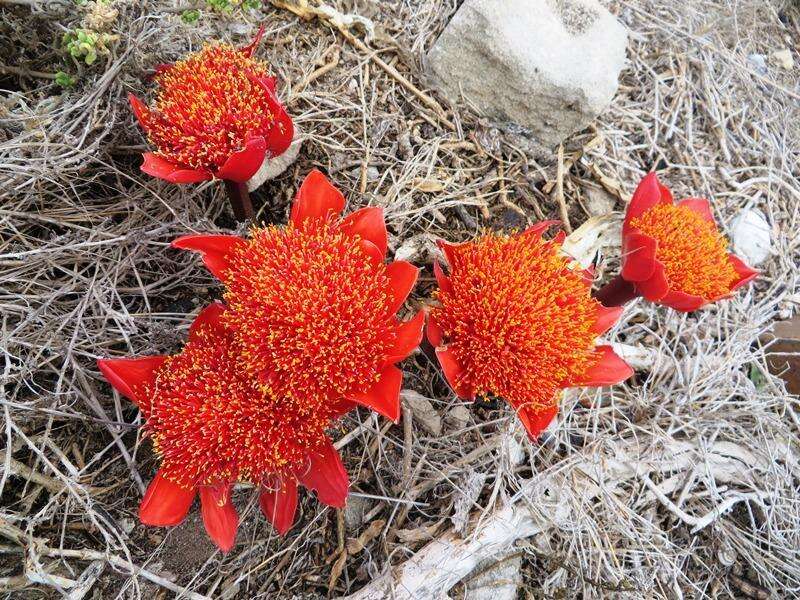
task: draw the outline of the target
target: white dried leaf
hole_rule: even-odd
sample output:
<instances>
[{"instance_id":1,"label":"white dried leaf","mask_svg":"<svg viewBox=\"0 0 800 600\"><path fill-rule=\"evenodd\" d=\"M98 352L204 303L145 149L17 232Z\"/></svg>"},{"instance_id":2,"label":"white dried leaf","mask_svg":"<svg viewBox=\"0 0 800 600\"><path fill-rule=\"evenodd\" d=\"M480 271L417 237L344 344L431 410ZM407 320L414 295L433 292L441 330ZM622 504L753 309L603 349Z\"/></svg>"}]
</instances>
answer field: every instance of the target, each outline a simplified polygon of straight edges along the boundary
<instances>
[{"instance_id":1,"label":"white dried leaf","mask_svg":"<svg viewBox=\"0 0 800 600\"><path fill-rule=\"evenodd\" d=\"M259 169L251 179L247 183L248 191L253 192L264 183L282 174L297 159L303 141L295 128L295 135L291 144L287 150L282 154L274 158L266 158Z\"/></svg>"},{"instance_id":2,"label":"white dried leaf","mask_svg":"<svg viewBox=\"0 0 800 600\"><path fill-rule=\"evenodd\" d=\"M604 247L619 244L621 220L621 216L618 212L592 217L565 238L562 248L563 252L576 260L584 269L591 266L599 250Z\"/></svg>"},{"instance_id":3,"label":"white dried leaf","mask_svg":"<svg viewBox=\"0 0 800 600\"><path fill-rule=\"evenodd\" d=\"M464 535L469 518L469 514L474 504L478 498L483 488L487 476L485 472L478 472L473 469L466 471L461 479L459 488L456 493L454 503L454 512L451 518L454 526L454 530L460 534Z\"/></svg>"},{"instance_id":4,"label":"white dried leaf","mask_svg":"<svg viewBox=\"0 0 800 600\"><path fill-rule=\"evenodd\" d=\"M748 209L741 212L734 220L731 226L731 235L734 253L745 261L749 266L754 266L764 261L771 253L772 248L770 227L761 211L757 209Z\"/></svg>"}]
</instances>

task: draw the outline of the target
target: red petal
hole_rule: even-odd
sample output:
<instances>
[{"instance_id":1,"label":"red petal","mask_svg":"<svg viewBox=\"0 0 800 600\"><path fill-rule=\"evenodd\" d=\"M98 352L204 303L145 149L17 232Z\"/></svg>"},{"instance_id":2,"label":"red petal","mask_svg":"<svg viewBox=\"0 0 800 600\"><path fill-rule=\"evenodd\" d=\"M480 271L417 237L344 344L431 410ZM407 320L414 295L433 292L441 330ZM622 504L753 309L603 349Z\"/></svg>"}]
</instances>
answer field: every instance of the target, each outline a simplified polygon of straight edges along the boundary
<instances>
[{"instance_id":1,"label":"red petal","mask_svg":"<svg viewBox=\"0 0 800 600\"><path fill-rule=\"evenodd\" d=\"M728 255L732 265L740 278L732 287L732 291L748 283L757 277L760 272L746 265L740 258L732 254Z\"/></svg>"},{"instance_id":2,"label":"red petal","mask_svg":"<svg viewBox=\"0 0 800 600\"><path fill-rule=\"evenodd\" d=\"M395 261L387 266L387 275L390 281L390 292L393 300L389 307L389 314L395 314L403 304L413 288L418 278L419 269L406 261Z\"/></svg>"},{"instance_id":3,"label":"red petal","mask_svg":"<svg viewBox=\"0 0 800 600\"><path fill-rule=\"evenodd\" d=\"M637 282L647 280L652 276L656 266L656 252L658 244L655 239L640 232L636 229L631 229L623 235L622 260L622 266L621 275L625 280Z\"/></svg>"},{"instance_id":4,"label":"red petal","mask_svg":"<svg viewBox=\"0 0 800 600\"><path fill-rule=\"evenodd\" d=\"M664 267L660 261L656 260L654 270L652 276L646 280L636 282L637 292L651 302L657 302L669 292L669 284L666 278Z\"/></svg>"},{"instance_id":5,"label":"red petal","mask_svg":"<svg viewBox=\"0 0 800 600\"><path fill-rule=\"evenodd\" d=\"M625 309L621 306L608 308L598 303L597 312L597 319L592 328L593 332L599 335L601 335L610 329L617 321Z\"/></svg>"},{"instance_id":6,"label":"red petal","mask_svg":"<svg viewBox=\"0 0 800 600\"><path fill-rule=\"evenodd\" d=\"M195 496L195 489L186 489L167 479L159 471L149 485L140 505L139 512L140 521L145 525L158 526L175 526L182 522L188 513Z\"/></svg>"},{"instance_id":7,"label":"red petal","mask_svg":"<svg viewBox=\"0 0 800 600\"><path fill-rule=\"evenodd\" d=\"M429 342L435 349L442 345L443 333L437 322L432 315L429 315L427 320L426 331L426 336Z\"/></svg>"},{"instance_id":8,"label":"red petal","mask_svg":"<svg viewBox=\"0 0 800 600\"><path fill-rule=\"evenodd\" d=\"M441 290L446 293L450 293L453 291L452 284L449 278L445 275L441 266L439 262L435 260L433 267L434 274L438 285Z\"/></svg>"},{"instance_id":9,"label":"red petal","mask_svg":"<svg viewBox=\"0 0 800 600\"><path fill-rule=\"evenodd\" d=\"M259 28L256 34L250 44L240 49L240 50L245 56L250 57L253 53L261 41L264 35L265 31L265 24L262 23Z\"/></svg>"},{"instance_id":10,"label":"red petal","mask_svg":"<svg viewBox=\"0 0 800 600\"><path fill-rule=\"evenodd\" d=\"M454 356L451 351L444 348L438 348L435 352L440 365L445 376L446 380L456 395L464 399L474 400L475 396L468 383L463 381L463 369Z\"/></svg>"},{"instance_id":11,"label":"red petal","mask_svg":"<svg viewBox=\"0 0 800 600\"><path fill-rule=\"evenodd\" d=\"M384 218L383 209L379 207L368 207L356 211L341 220L341 228L350 235L357 235L366 240L372 242L384 256L388 248L388 236Z\"/></svg>"},{"instance_id":12,"label":"red petal","mask_svg":"<svg viewBox=\"0 0 800 600\"><path fill-rule=\"evenodd\" d=\"M169 182L178 184L195 183L207 180L212 179L212 174L205 170L199 169L197 170L184 168L151 152L143 153L144 161L140 168L142 172Z\"/></svg>"},{"instance_id":13,"label":"red petal","mask_svg":"<svg viewBox=\"0 0 800 600\"><path fill-rule=\"evenodd\" d=\"M219 484L212 486L203 486L199 487L200 495L202 516L206 531L211 539L223 552L227 553L233 548L238 527L238 515L231 501L231 484Z\"/></svg>"},{"instance_id":14,"label":"red petal","mask_svg":"<svg viewBox=\"0 0 800 600\"><path fill-rule=\"evenodd\" d=\"M664 190L669 195L669 191L661 185L656 174L651 172L642 179L634 193L632 198L627 208L624 223L626 228L630 221L639 216L650 208L662 202Z\"/></svg>"},{"instance_id":15,"label":"red petal","mask_svg":"<svg viewBox=\"0 0 800 600\"><path fill-rule=\"evenodd\" d=\"M156 371L168 357L159 355L136 358L114 359L97 359L97 365L107 382L114 388L130 400L146 409L149 402L147 398L141 397L133 390L138 386L154 383Z\"/></svg>"},{"instance_id":16,"label":"red petal","mask_svg":"<svg viewBox=\"0 0 800 600\"><path fill-rule=\"evenodd\" d=\"M345 506L349 485L348 476L340 456L329 440L320 449L310 455L310 466L306 472L297 474L298 481L307 488L315 491L320 502L335 508L341 508Z\"/></svg>"},{"instance_id":17,"label":"red petal","mask_svg":"<svg viewBox=\"0 0 800 600\"><path fill-rule=\"evenodd\" d=\"M627 379L633 375L633 369L613 351L612 347L607 345L596 346L594 353L598 359L596 363L585 372L578 380L571 382L567 382L567 386L571 385L580 386L601 386L617 384Z\"/></svg>"},{"instance_id":18,"label":"red petal","mask_svg":"<svg viewBox=\"0 0 800 600\"><path fill-rule=\"evenodd\" d=\"M663 305L668 306L680 312L691 312L698 309L709 302L707 300L697 295L692 295L678 291L670 291L662 298L658 302Z\"/></svg>"},{"instance_id":19,"label":"red petal","mask_svg":"<svg viewBox=\"0 0 800 600\"><path fill-rule=\"evenodd\" d=\"M223 235L204 235L189 235L180 237L172 242L172 247L199 252L205 265L212 274L222 281L224 281L223 277L229 266L229 260L235 250L246 244L245 240L237 236Z\"/></svg>"},{"instance_id":20,"label":"red petal","mask_svg":"<svg viewBox=\"0 0 800 600\"><path fill-rule=\"evenodd\" d=\"M277 99L273 98L270 104L272 112L275 117L275 121L266 136L266 145L269 156L273 158L282 154L289 148L292 143L295 131L292 119Z\"/></svg>"},{"instance_id":21,"label":"red petal","mask_svg":"<svg viewBox=\"0 0 800 600\"><path fill-rule=\"evenodd\" d=\"M679 202L678 206L687 208L700 215L704 219L712 224L716 225L708 200L699 198L687 198Z\"/></svg>"},{"instance_id":22,"label":"red petal","mask_svg":"<svg viewBox=\"0 0 800 600\"><path fill-rule=\"evenodd\" d=\"M156 77L170 70L174 65L173 63L161 63L156 65L153 69L153 73L151 79Z\"/></svg>"},{"instance_id":23,"label":"red petal","mask_svg":"<svg viewBox=\"0 0 800 600\"><path fill-rule=\"evenodd\" d=\"M365 392L357 392L349 395L348 399L373 410L395 422L399 422L400 412L400 402L399 397L403 376L402 371L392 364L383 369L379 375L379 380L369 389Z\"/></svg>"},{"instance_id":24,"label":"red petal","mask_svg":"<svg viewBox=\"0 0 800 600\"><path fill-rule=\"evenodd\" d=\"M248 140L243 150L233 153L216 173L216 177L220 179L241 183L248 182L259 169L264 161L266 154L266 143L264 137L256 136Z\"/></svg>"},{"instance_id":25,"label":"red petal","mask_svg":"<svg viewBox=\"0 0 800 600\"><path fill-rule=\"evenodd\" d=\"M546 220L535 224L531 226L524 231L522 235L530 235L541 236L541 234L549 228L560 224L562 222L558 220Z\"/></svg>"},{"instance_id":26,"label":"red petal","mask_svg":"<svg viewBox=\"0 0 800 600\"><path fill-rule=\"evenodd\" d=\"M268 483L268 487L262 486L259 498L259 504L263 514L273 525L280 535L285 535L294 522L297 505L297 481L292 477L272 477Z\"/></svg>"},{"instance_id":27,"label":"red petal","mask_svg":"<svg viewBox=\"0 0 800 600\"><path fill-rule=\"evenodd\" d=\"M465 244L452 244L440 239L441 240L437 240L437 244L445 256L449 267L452 269L454 265L454 259L458 251L459 247Z\"/></svg>"},{"instance_id":28,"label":"red petal","mask_svg":"<svg viewBox=\"0 0 800 600\"><path fill-rule=\"evenodd\" d=\"M566 238L566 232L562 230L561 230L554 236L553 241L557 244L562 245Z\"/></svg>"},{"instance_id":29,"label":"red petal","mask_svg":"<svg viewBox=\"0 0 800 600\"><path fill-rule=\"evenodd\" d=\"M133 112L141 128L147 133L148 129L146 122L147 116L149 113L148 107L136 96L132 93L128 93L128 98Z\"/></svg>"},{"instance_id":30,"label":"red petal","mask_svg":"<svg viewBox=\"0 0 800 600\"><path fill-rule=\"evenodd\" d=\"M363 239L359 241L361 247L375 266L382 264L384 261L385 255L375 244L367 240Z\"/></svg>"},{"instance_id":31,"label":"red petal","mask_svg":"<svg viewBox=\"0 0 800 600\"><path fill-rule=\"evenodd\" d=\"M292 208L290 220L296 225L300 225L305 219L314 218L323 218L331 214L338 216L345 207L345 198L318 169L314 169L307 175L298 192Z\"/></svg>"},{"instance_id":32,"label":"red petal","mask_svg":"<svg viewBox=\"0 0 800 600\"><path fill-rule=\"evenodd\" d=\"M226 307L222 302L216 301L210 304L203 309L194 320L191 325L189 331L189 341L193 341L201 329L210 328L217 328L221 327L220 318L226 309Z\"/></svg>"},{"instance_id":33,"label":"red petal","mask_svg":"<svg viewBox=\"0 0 800 600\"><path fill-rule=\"evenodd\" d=\"M386 360L387 364L398 362L408 357L419 345L422 339L422 332L425 321L425 315L423 311L419 311L413 318L400 324L397 328L397 337L389 355Z\"/></svg>"},{"instance_id":34,"label":"red petal","mask_svg":"<svg viewBox=\"0 0 800 600\"><path fill-rule=\"evenodd\" d=\"M351 411L355 409L359 404L343 398L337 400L333 403L332 410L332 418L337 419Z\"/></svg>"},{"instance_id":35,"label":"red petal","mask_svg":"<svg viewBox=\"0 0 800 600\"><path fill-rule=\"evenodd\" d=\"M549 425L558 413L558 406L556 405L536 412L529 406L523 404L516 412L531 439L535 441L539 436Z\"/></svg>"}]
</instances>

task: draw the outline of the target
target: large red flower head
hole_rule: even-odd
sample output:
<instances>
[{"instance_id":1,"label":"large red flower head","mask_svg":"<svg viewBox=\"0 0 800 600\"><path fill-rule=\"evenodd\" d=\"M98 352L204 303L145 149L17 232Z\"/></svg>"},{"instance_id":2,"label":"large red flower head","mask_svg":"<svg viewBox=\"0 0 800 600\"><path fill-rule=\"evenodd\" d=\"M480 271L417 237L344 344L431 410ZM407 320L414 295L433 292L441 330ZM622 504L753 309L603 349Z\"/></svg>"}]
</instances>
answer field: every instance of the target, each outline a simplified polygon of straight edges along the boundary
<instances>
[{"instance_id":1,"label":"large red flower head","mask_svg":"<svg viewBox=\"0 0 800 600\"><path fill-rule=\"evenodd\" d=\"M384 263L388 238L381 208L364 208L340 219L346 200L318 170L309 174L297 194L288 226L253 228L248 239L233 236L195 235L179 238L172 245L201 253L206 266L227 286L224 297L229 308L224 318L246 358L245 367L264 392L281 398L286 404L321 407L336 399L362 404L396 421L399 417L399 395L403 374L394 364L409 355L420 342L424 316L421 312L408 322L400 322L395 316L416 282L417 269L407 262Z\"/></svg>"},{"instance_id":2,"label":"large red flower head","mask_svg":"<svg viewBox=\"0 0 800 600\"><path fill-rule=\"evenodd\" d=\"M153 79L158 87L154 108L149 108L131 93L129 97L133 111L156 151L145 153L141 171L174 183L191 183L216 178L242 183L250 179L267 158L282 154L290 145L294 132L292 121L275 95L275 79L269 77L267 64L251 56L259 37L252 44L241 50L224 43L211 43L172 65L162 65Z\"/></svg>"},{"instance_id":3,"label":"large red flower head","mask_svg":"<svg viewBox=\"0 0 800 600\"><path fill-rule=\"evenodd\" d=\"M692 198L675 203L669 190L661 184L654 173L650 173L640 183L628 207L623 226L623 249L622 278L635 286L635 291L649 300L686 312L695 310L706 304L728 296L736 289L754 279L758 273L737 257L727 251L727 242L718 230L707 200Z\"/></svg>"},{"instance_id":4,"label":"large red flower head","mask_svg":"<svg viewBox=\"0 0 800 600\"><path fill-rule=\"evenodd\" d=\"M212 540L225 552L233 547L239 519L230 498L232 483L249 482L261 486L260 503L263 512L282 535L293 523L296 508L298 483L315 491L322 502L335 507L344 507L349 483L343 464L326 433L332 422L351 407L345 402L309 403L291 402L260 386L244 367L246 359L232 332L224 324L225 306L216 302L204 310L195 321L185 348L178 355L97 361L102 373L115 388L139 406L146 421L146 429L161 460L161 467L150 485L140 506L140 518L143 523L156 526L175 526L184 519L198 491L204 524Z\"/></svg>"},{"instance_id":5,"label":"large red flower head","mask_svg":"<svg viewBox=\"0 0 800 600\"><path fill-rule=\"evenodd\" d=\"M435 295L439 304L430 311L427 333L450 387L463 399L491 395L503 398L514 408L532 438L536 438L557 413L561 389L569 387L617 384L632 375L632 369L606 345L595 345L596 338L610 328L620 315L621 309L604 307L590 296L591 277L561 253L562 233L555 240L545 241L540 234L553 222L546 222L533 227L523 233L509 236L489 233L471 242L455 245L441 243L450 270L447 276L437 263L434 268L439 287Z\"/></svg>"}]
</instances>

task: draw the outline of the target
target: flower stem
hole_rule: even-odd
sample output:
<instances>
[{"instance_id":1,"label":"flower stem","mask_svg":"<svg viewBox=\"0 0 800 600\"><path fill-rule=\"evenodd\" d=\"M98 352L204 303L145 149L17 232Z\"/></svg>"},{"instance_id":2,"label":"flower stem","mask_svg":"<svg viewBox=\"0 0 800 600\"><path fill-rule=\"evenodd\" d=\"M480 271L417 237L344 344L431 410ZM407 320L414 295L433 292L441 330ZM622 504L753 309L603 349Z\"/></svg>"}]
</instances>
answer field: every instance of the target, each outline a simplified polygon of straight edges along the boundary
<instances>
[{"instance_id":1,"label":"flower stem","mask_svg":"<svg viewBox=\"0 0 800 600\"><path fill-rule=\"evenodd\" d=\"M249 221L254 219L255 215L246 183L239 183L228 180L224 180L225 189L227 194L236 220L239 222Z\"/></svg>"},{"instance_id":2,"label":"flower stem","mask_svg":"<svg viewBox=\"0 0 800 600\"><path fill-rule=\"evenodd\" d=\"M594 294L595 298L601 302L605 307L612 307L621 306L632 300L638 296L634 285L622 278L621 274L617 276L599 290Z\"/></svg>"}]
</instances>

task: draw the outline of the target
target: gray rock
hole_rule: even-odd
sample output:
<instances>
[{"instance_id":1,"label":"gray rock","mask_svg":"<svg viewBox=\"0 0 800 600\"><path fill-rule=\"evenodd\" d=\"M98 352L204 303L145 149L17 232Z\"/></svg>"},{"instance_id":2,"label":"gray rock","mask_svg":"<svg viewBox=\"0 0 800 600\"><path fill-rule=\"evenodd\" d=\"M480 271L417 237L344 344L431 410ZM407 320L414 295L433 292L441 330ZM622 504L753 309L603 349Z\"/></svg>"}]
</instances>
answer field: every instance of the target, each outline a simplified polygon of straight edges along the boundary
<instances>
[{"instance_id":1,"label":"gray rock","mask_svg":"<svg viewBox=\"0 0 800 600\"><path fill-rule=\"evenodd\" d=\"M432 83L454 102L464 100L484 115L504 127L513 126L524 128L531 137L544 146L555 146L572 133L586 127L611 101L617 89L619 75L624 65L628 31L596 0L465 0L426 57L426 67Z\"/></svg>"}]
</instances>

